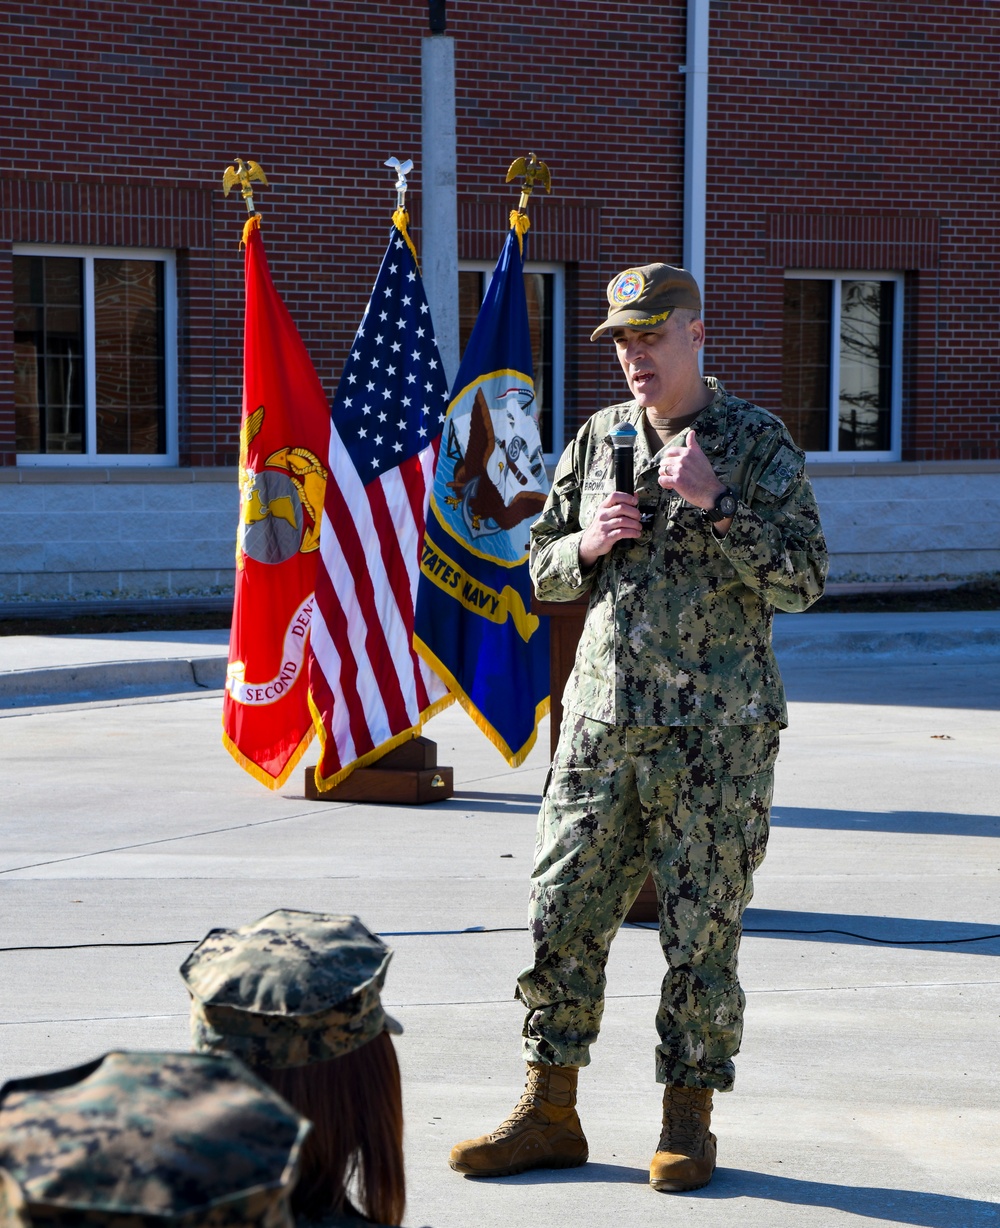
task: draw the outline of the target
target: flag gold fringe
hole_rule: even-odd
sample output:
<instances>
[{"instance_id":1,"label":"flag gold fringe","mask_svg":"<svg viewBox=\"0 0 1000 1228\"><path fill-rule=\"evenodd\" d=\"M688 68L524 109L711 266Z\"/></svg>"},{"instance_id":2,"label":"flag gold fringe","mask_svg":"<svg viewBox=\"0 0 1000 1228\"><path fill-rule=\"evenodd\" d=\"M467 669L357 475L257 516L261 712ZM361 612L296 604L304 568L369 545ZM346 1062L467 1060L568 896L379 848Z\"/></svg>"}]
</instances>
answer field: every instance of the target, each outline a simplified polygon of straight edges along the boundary
<instances>
[{"instance_id":1,"label":"flag gold fringe","mask_svg":"<svg viewBox=\"0 0 1000 1228\"><path fill-rule=\"evenodd\" d=\"M443 664L422 640L414 635L414 647L423 660L445 681L452 693L452 698L456 699L467 714L485 736L501 753L511 768L520 766L533 748L537 738L538 723L550 712L551 697L547 696L536 705L533 730L529 738L519 750L513 753L507 743L477 707L448 668Z\"/></svg>"},{"instance_id":2,"label":"flag gold fringe","mask_svg":"<svg viewBox=\"0 0 1000 1228\"><path fill-rule=\"evenodd\" d=\"M419 271L419 262L415 247L409 235L408 230L409 215L405 209L396 209L392 216L392 222L399 231L407 244Z\"/></svg>"},{"instance_id":3,"label":"flag gold fringe","mask_svg":"<svg viewBox=\"0 0 1000 1228\"><path fill-rule=\"evenodd\" d=\"M241 249L247 245L250 235L253 230L259 230L261 226L261 214L255 213L249 217L245 223L239 247Z\"/></svg>"},{"instance_id":4,"label":"flag gold fringe","mask_svg":"<svg viewBox=\"0 0 1000 1228\"><path fill-rule=\"evenodd\" d=\"M374 763L392 750L419 735L425 722L451 705L456 697L450 693L435 701L419 714L418 722L409 728L377 746L327 778L320 774L320 765L326 746L326 730L320 713L310 691L308 701L316 732L322 747L320 760L317 764L314 777L317 789L321 792L329 791L346 779L356 770Z\"/></svg>"},{"instance_id":5,"label":"flag gold fringe","mask_svg":"<svg viewBox=\"0 0 1000 1228\"><path fill-rule=\"evenodd\" d=\"M527 214L516 209L511 211L509 216L510 222L510 228L516 231L518 239L520 256L521 255L523 259L523 247L524 237L530 227L530 220Z\"/></svg>"},{"instance_id":6,"label":"flag gold fringe","mask_svg":"<svg viewBox=\"0 0 1000 1228\"><path fill-rule=\"evenodd\" d=\"M254 761L246 756L223 729L222 741L224 746L239 766L260 783L273 790L282 788L298 765L315 735L315 729L311 726L306 732L278 777L274 777L263 769Z\"/></svg>"}]
</instances>

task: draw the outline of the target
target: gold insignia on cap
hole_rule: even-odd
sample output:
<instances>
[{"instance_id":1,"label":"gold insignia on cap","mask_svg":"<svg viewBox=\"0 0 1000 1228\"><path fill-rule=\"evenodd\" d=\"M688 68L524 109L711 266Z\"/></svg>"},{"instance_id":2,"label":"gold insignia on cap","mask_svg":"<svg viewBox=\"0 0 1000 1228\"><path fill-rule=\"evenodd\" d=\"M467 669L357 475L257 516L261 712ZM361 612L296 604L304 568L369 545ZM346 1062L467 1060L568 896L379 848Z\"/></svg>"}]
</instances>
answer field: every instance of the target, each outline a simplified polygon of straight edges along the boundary
<instances>
[{"instance_id":1,"label":"gold insignia on cap","mask_svg":"<svg viewBox=\"0 0 1000 1228\"><path fill-rule=\"evenodd\" d=\"M667 320L674 310L672 306L664 312L654 315L638 317L630 317L627 322L627 325L636 327L643 326L655 325Z\"/></svg>"},{"instance_id":2,"label":"gold insignia on cap","mask_svg":"<svg viewBox=\"0 0 1000 1228\"><path fill-rule=\"evenodd\" d=\"M629 304L641 295L646 285L645 279L640 271L632 269L624 272L617 278L612 287L610 297L613 303L622 306Z\"/></svg>"}]
</instances>

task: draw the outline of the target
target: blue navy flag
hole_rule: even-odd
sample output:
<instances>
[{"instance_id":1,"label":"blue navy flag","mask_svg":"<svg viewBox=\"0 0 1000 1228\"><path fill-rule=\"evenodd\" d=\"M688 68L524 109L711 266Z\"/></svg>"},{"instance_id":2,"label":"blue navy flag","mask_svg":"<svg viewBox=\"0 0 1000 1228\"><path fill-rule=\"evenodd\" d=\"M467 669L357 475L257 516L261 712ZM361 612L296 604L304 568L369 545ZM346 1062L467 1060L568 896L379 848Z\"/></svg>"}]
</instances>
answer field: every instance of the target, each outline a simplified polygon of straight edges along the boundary
<instances>
[{"instance_id":1,"label":"blue navy flag","mask_svg":"<svg viewBox=\"0 0 1000 1228\"><path fill-rule=\"evenodd\" d=\"M521 763L535 742L538 721L549 711L549 623L530 612L532 589L528 571L529 527L544 506L548 485L538 427L522 255L524 217L513 222L461 363L449 406L431 495L421 559L414 641L418 652L444 680L467 712L513 767Z\"/></svg>"}]
</instances>

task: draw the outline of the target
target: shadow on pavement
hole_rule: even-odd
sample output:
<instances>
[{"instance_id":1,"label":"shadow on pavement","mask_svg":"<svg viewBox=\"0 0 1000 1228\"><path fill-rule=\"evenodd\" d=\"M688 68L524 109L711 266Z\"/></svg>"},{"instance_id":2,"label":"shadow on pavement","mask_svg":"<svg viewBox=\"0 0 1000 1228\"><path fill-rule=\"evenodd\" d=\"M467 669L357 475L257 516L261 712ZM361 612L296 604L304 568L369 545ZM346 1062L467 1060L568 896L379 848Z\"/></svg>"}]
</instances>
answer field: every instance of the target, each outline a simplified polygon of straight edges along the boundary
<instances>
[{"instance_id":1,"label":"shadow on pavement","mask_svg":"<svg viewBox=\"0 0 1000 1228\"><path fill-rule=\"evenodd\" d=\"M779 806L771 812L771 826L837 830L872 831L907 834L986 837L1000 837L1000 815L982 815L954 814L944 812L892 812L884 813L834 810Z\"/></svg>"},{"instance_id":2,"label":"shadow on pavement","mask_svg":"<svg viewBox=\"0 0 1000 1228\"><path fill-rule=\"evenodd\" d=\"M1000 955L1000 923L968 923L923 919L750 908L745 912L743 932L767 937L852 945L879 945L983 955Z\"/></svg>"},{"instance_id":3,"label":"shadow on pavement","mask_svg":"<svg viewBox=\"0 0 1000 1228\"><path fill-rule=\"evenodd\" d=\"M541 799L539 794L515 794L497 790L489 791L456 790L449 799L436 805L442 809L460 809L463 802L473 802L477 812L537 815Z\"/></svg>"},{"instance_id":4,"label":"shadow on pavement","mask_svg":"<svg viewBox=\"0 0 1000 1228\"><path fill-rule=\"evenodd\" d=\"M534 1170L502 1178L467 1177L466 1180L484 1183L495 1181L513 1185L598 1184L648 1184L649 1178L648 1170L624 1165L616 1165L591 1161L580 1167L559 1170L555 1169Z\"/></svg>"},{"instance_id":5,"label":"shadow on pavement","mask_svg":"<svg viewBox=\"0 0 1000 1228\"><path fill-rule=\"evenodd\" d=\"M1000 1223L1000 1206L978 1200L923 1192L886 1188L843 1185L802 1180L744 1170L719 1168L710 1186L685 1196L700 1199L721 1199L747 1197L808 1206L825 1206L840 1212L926 1228L996 1228Z\"/></svg>"},{"instance_id":6,"label":"shadow on pavement","mask_svg":"<svg viewBox=\"0 0 1000 1228\"><path fill-rule=\"evenodd\" d=\"M664 1213L680 1199L717 1200L744 1198L807 1206L828 1207L836 1211L925 1228L996 1228L1000 1223L1000 1206L973 1199L908 1190L844 1185L803 1180L745 1170L719 1167L710 1185L700 1190L678 1195L662 1194ZM504 1178L465 1178L478 1183L495 1181L516 1185L648 1184L648 1171L630 1166L591 1162L581 1167L564 1170L536 1170Z\"/></svg>"}]
</instances>

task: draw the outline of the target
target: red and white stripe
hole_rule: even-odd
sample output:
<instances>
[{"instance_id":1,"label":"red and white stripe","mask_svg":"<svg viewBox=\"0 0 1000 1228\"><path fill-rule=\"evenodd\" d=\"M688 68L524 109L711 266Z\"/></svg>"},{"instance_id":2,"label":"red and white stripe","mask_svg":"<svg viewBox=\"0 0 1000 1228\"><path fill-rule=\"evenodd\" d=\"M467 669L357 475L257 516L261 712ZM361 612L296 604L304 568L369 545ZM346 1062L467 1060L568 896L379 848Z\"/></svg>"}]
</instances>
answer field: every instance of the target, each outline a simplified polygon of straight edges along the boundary
<instances>
[{"instance_id":1,"label":"red and white stripe","mask_svg":"<svg viewBox=\"0 0 1000 1228\"><path fill-rule=\"evenodd\" d=\"M322 720L324 749L317 772L325 785L361 760L375 758L380 750L419 726L429 709L449 693L441 681L418 656L413 647L414 607L428 501L440 437L416 455L364 486L334 424L332 428L311 639L310 687L313 703Z\"/></svg>"}]
</instances>

